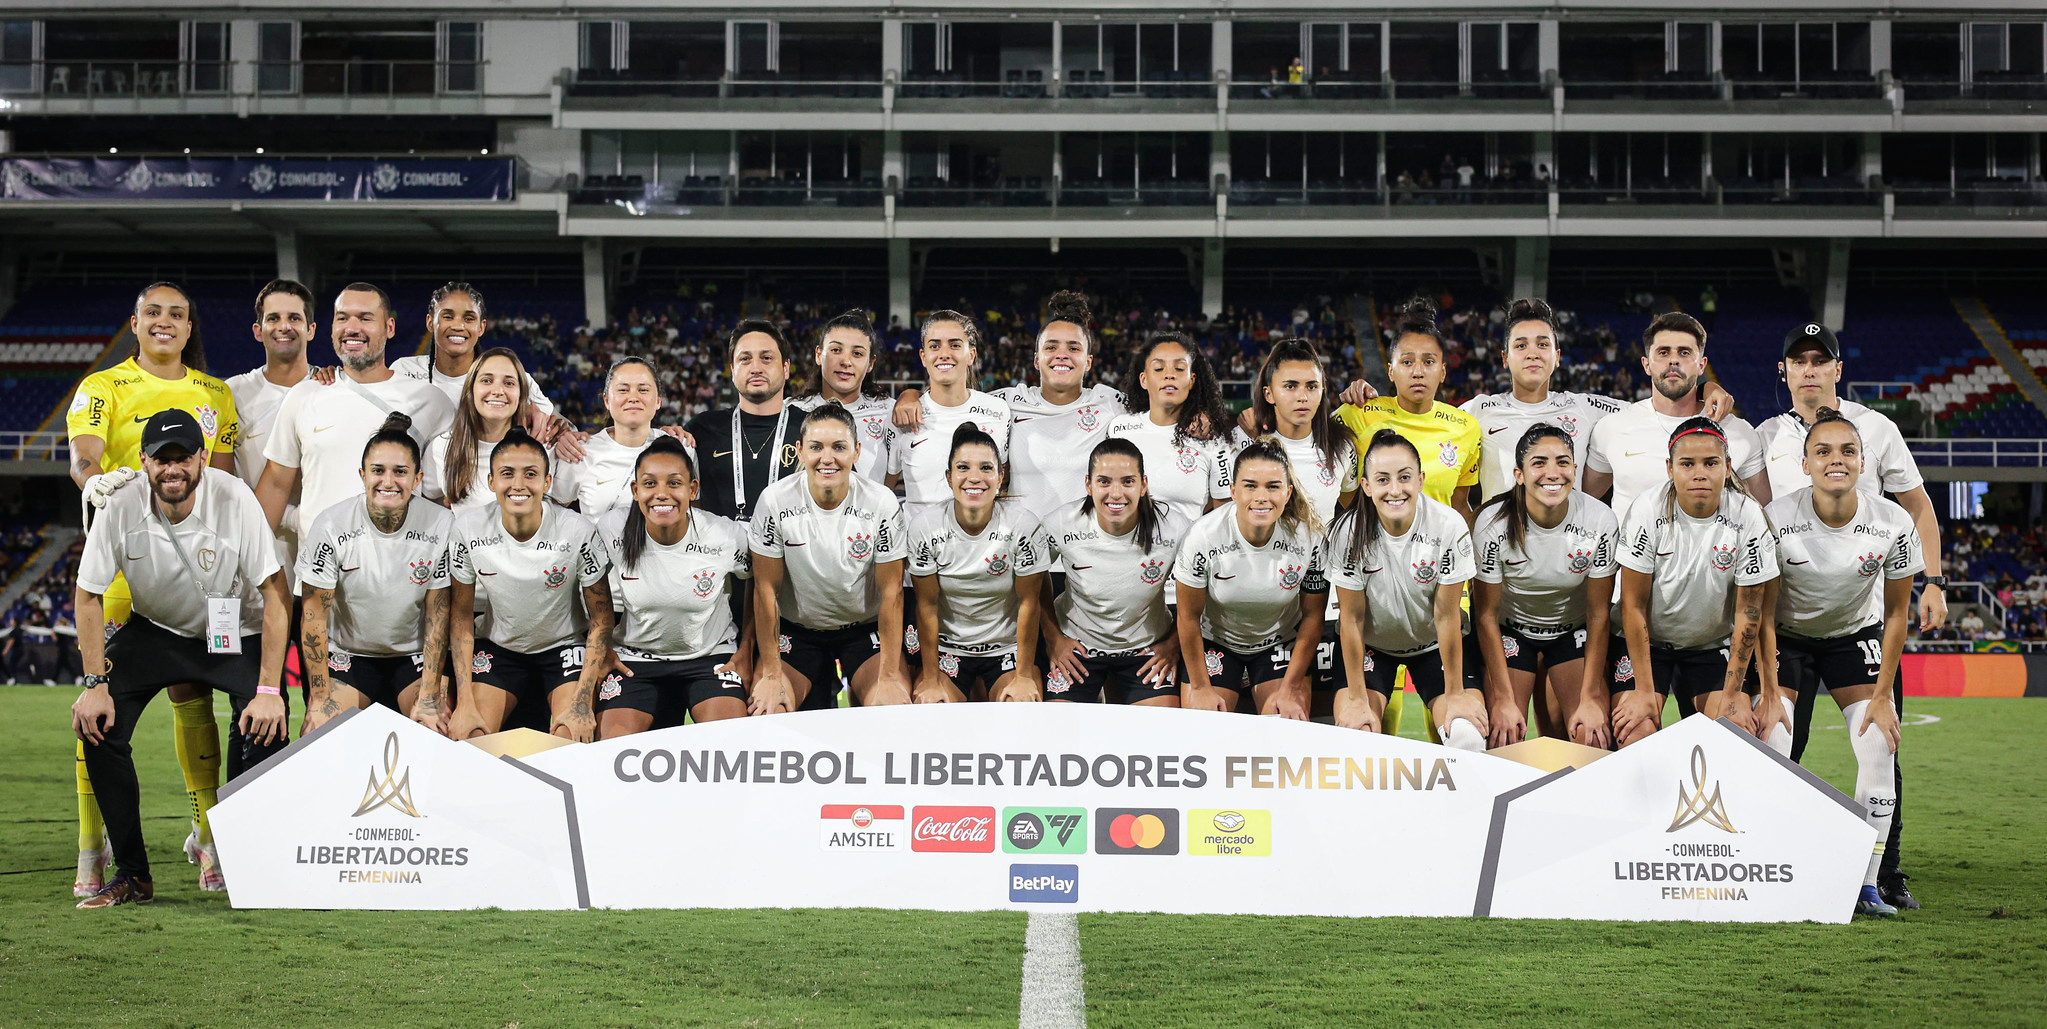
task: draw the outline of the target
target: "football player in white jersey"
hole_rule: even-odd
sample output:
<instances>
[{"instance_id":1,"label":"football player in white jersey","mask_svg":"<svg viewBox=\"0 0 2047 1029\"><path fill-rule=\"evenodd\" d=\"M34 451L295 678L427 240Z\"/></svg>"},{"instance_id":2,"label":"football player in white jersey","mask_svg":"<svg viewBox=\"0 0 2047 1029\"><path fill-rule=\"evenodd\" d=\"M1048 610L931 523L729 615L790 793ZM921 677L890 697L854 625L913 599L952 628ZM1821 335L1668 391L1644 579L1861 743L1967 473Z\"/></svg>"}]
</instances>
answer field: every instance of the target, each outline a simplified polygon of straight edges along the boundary
<instances>
[{"instance_id":1,"label":"football player in white jersey","mask_svg":"<svg viewBox=\"0 0 2047 1029\"><path fill-rule=\"evenodd\" d=\"M753 714L832 707L843 679L855 701L863 706L911 702L912 696L903 656L905 528L899 500L885 487L855 472L860 446L853 417L836 403L825 403L806 416L797 450L804 473L785 477L765 487L755 505L749 535L753 557L756 672L748 707Z\"/></svg>"},{"instance_id":2,"label":"football player in white jersey","mask_svg":"<svg viewBox=\"0 0 2047 1029\"><path fill-rule=\"evenodd\" d=\"M609 644L614 612L606 579L606 552L590 519L548 502L547 448L522 428L514 427L492 450L489 482L497 503L457 515L451 558L454 612L477 611L475 620L458 615L452 619L451 656L458 698L448 734L458 740L493 733L509 725L542 729L579 742L590 742L595 732L594 694L598 681L616 665Z\"/></svg>"},{"instance_id":3,"label":"football player in white jersey","mask_svg":"<svg viewBox=\"0 0 2047 1029\"><path fill-rule=\"evenodd\" d=\"M1778 542L1780 578L1767 589L1766 604L1773 616L1765 621L1762 661L1768 688L1772 655L1783 689L1795 694L1825 688L1842 709L1857 767L1855 799L1878 836L1856 909L1860 913L1889 917L1898 911L1879 891L1878 882L1898 797L1893 771L1901 730L1892 695L1909 626L1912 578L1925 568L1914 521L1902 506L1858 488L1864 465L1863 439L1853 421L1834 409L1822 407L1803 439L1810 485L1779 497L1767 508ZM1778 706L1763 704L1762 721L1773 721Z\"/></svg>"},{"instance_id":4,"label":"football player in white jersey","mask_svg":"<svg viewBox=\"0 0 2047 1029\"><path fill-rule=\"evenodd\" d=\"M296 570L304 596L300 640L308 681L307 711L302 732L309 732L346 710L382 704L444 733L450 707L442 671L450 626L451 583L448 555L455 517L437 504L412 502L420 481L420 448L409 432L409 417L395 412L365 446L362 465L365 496L341 502L315 518Z\"/></svg>"},{"instance_id":5,"label":"football player in white jersey","mask_svg":"<svg viewBox=\"0 0 2047 1029\"><path fill-rule=\"evenodd\" d=\"M480 290L466 282L449 282L435 289L429 300L426 326L433 339L430 353L404 356L390 362L392 371L403 377L429 383L445 392L451 401L460 404L463 393L462 384L480 358L475 348L488 329L485 305ZM532 416L521 423L535 434L544 437L555 407L545 395L539 382L529 375L525 376L528 392L534 398Z\"/></svg>"},{"instance_id":6,"label":"football player in white jersey","mask_svg":"<svg viewBox=\"0 0 2047 1029\"><path fill-rule=\"evenodd\" d=\"M595 519L610 511L629 506L633 501L634 465L657 434L680 436L679 429L654 429L652 423L662 404L659 382L653 367L642 357L628 356L616 359L607 373L603 403L612 425L586 439L581 460L558 460L550 498L563 505L574 504L583 515Z\"/></svg>"},{"instance_id":7,"label":"football player in white jersey","mask_svg":"<svg viewBox=\"0 0 2047 1029\"><path fill-rule=\"evenodd\" d=\"M1571 434L1555 424L1537 422L1516 441L1515 485L1492 499L1479 511L1474 532L1477 566L1471 601L1475 642L1484 662L1484 681L1490 704L1490 746L1497 747L1519 742L1526 736L1526 713L1533 696L1538 732L1606 750L1610 740L1606 662L1619 530L1616 516L1604 504L1576 489L1575 445ZM1548 684L1538 695L1538 680Z\"/></svg>"},{"instance_id":8,"label":"football player in white jersey","mask_svg":"<svg viewBox=\"0 0 2047 1029\"><path fill-rule=\"evenodd\" d=\"M1563 430L1572 442L1579 475L1583 473L1587 446L1597 421L1624 408L1627 402L1604 396L1551 389L1551 381L1559 365L1559 350L1554 331L1555 315L1549 303L1536 297L1513 300L1506 313L1507 340L1500 357L1511 378L1511 392L1476 396L1460 408L1478 419L1484 432L1479 487L1486 502L1514 488L1516 442L1535 424L1552 424ZM1717 382L1703 382L1704 416L1718 420L1733 410L1733 399Z\"/></svg>"},{"instance_id":9,"label":"football player in white jersey","mask_svg":"<svg viewBox=\"0 0 2047 1029\"><path fill-rule=\"evenodd\" d=\"M1235 712L1248 693L1252 712L1306 720L1328 704L1313 693L1314 668L1328 588L1324 573L1324 539L1306 495L1295 482L1284 448L1269 437L1249 443L1235 458L1230 501L1205 515L1189 529L1174 563L1178 633L1182 655L1201 655L1187 662L1180 706L1197 710Z\"/></svg>"},{"instance_id":10,"label":"football player in white jersey","mask_svg":"<svg viewBox=\"0 0 2047 1029\"><path fill-rule=\"evenodd\" d=\"M699 491L693 462L680 441L659 434L638 456L632 469L632 504L606 512L598 521L599 534L619 582L618 601L622 610L615 637L619 665L600 683L595 700L600 739L683 725L685 712L698 723L747 715L740 651L750 654L750 623L736 626L733 614L735 592L750 575L750 551L744 525L691 506Z\"/></svg>"},{"instance_id":11,"label":"football player in white jersey","mask_svg":"<svg viewBox=\"0 0 2047 1029\"><path fill-rule=\"evenodd\" d=\"M1067 586L1045 618L1048 656L1045 694L1046 700L1095 702L1105 700L1150 706L1179 707L1180 645L1173 615L1165 600L1172 567L1192 519L1155 502L1147 492L1142 453L1130 439L1104 439L1093 448L1086 473L1087 497L1049 513L1042 524L1046 561L1064 563Z\"/></svg>"},{"instance_id":12,"label":"football player in white jersey","mask_svg":"<svg viewBox=\"0 0 2047 1029\"><path fill-rule=\"evenodd\" d=\"M1768 724L1743 688L1758 678L1755 662L1764 619L1765 585L1778 576L1776 541L1764 511L1733 474L1726 435L1711 420L1699 416L1682 422L1667 443L1668 482L1664 489L1637 497L1622 519L1621 599L1625 645L1617 649L1612 710L1615 741L1625 747L1659 728L1665 693L1675 695L1684 716L1695 710L1728 720L1759 737ZM1765 741L1788 753L1789 732L1782 724Z\"/></svg>"},{"instance_id":13,"label":"football player in white jersey","mask_svg":"<svg viewBox=\"0 0 2047 1029\"><path fill-rule=\"evenodd\" d=\"M886 480L890 441L892 408L900 412L900 405L873 387L869 381L879 344L872 322L866 311L850 310L823 323L813 353L817 391L790 401L792 407L808 412L827 402L837 402L854 417L861 442L861 454L855 472L879 483ZM912 401L908 406L915 412L918 406Z\"/></svg>"},{"instance_id":14,"label":"football player in white jersey","mask_svg":"<svg viewBox=\"0 0 2047 1029\"><path fill-rule=\"evenodd\" d=\"M1109 422L1108 437L1132 439L1144 456L1150 495L1193 520L1231 498L1231 472L1236 454L1246 441L1227 415L1221 399L1220 386L1211 365L1191 339L1179 332L1155 332L1135 354L1124 380L1123 402L1126 412Z\"/></svg>"},{"instance_id":15,"label":"football player in white jersey","mask_svg":"<svg viewBox=\"0 0 2047 1029\"><path fill-rule=\"evenodd\" d=\"M1853 422L1861 438L1862 473L1857 476L1857 487L1873 497L1887 493L1914 521L1921 543L1926 576L1917 607L1921 633L1930 633L1946 624L1947 612L1939 523L1921 476L1897 425L1881 413L1837 396L1843 370L1840 346L1832 331L1817 323L1807 323L1787 333L1780 370L1792 396L1792 409L1759 425L1774 492L1787 493L1805 486L1805 436L1822 410L1833 408ZM1879 884L1884 900L1901 908L1917 909L1899 866L1903 820L1901 814L1891 822L1891 838L1884 854L1885 867ZM1810 730L1813 693L1804 689L1797 694L1791 758L1801 760ZM1893 704L1901 711L1904 701L1902 677L1893 678ZM1902 795L1902 765L1894 775L1894 789Z\"/></svg>"},{"instance_id":16,"label":"football player in white jersey","mask_svg":"<svg viewBox=\"0 0 2047 1029\"><path fill-rule=\"evenodd\" d=\"M1002 496L1003 473L992 438L970 423L957 427L950 448L948 479L954 500L915 511L909 521L909 570L914 582L920 639L932 645L920 668L914 699L918 702L955 702L971 698L998 701L1034 701L1042 698L1042 679L1036 663L1044 557L1038 519L1021 501Z\"/></svg>"},{"instance_id":17,"label":"football player in white jersey","mask_svg":"<svg viewBox=\"0 0 2047 1029\"><path fill-rule=\"evenodd\" d=\"M1364 499L1339 517L1329 536L1330 583L1337 589L1346 682L1335 698L1335 721L1338 726L1378 732L1402 665L1441 730L1445 745L1467 750L1484 751L1489 724L1483 692L1467 684L1468 657L1462 629L1462 594L1475 569L1470 531L1461 513L1427 495L1419 450L1395 428L1381 428L1365 443Z\"/></svg>"},{"instance_id":18,"label":"football player in white jersey","mask_svg":"<svg viewBox=\"0 0 2047 1029\"><path fill-rule=\"evenodd\" d=\"M1659 315L1644 332L1642 366L1653 382L1652 395L1600 420L1592 431L1580 485L1588 495L1608 498L1609 506L1624 520L1636 497L1661 491L1670 480L1663 442L1688 418L1707 414L1699 387L1707 372L1706 331L1696 320L1679 311ZM1754 500L1766 504L1771 497L1760 437L1748 421L1730 416L1716 422L1727 442L1732 474Z\"/></svg>"},{"instance_id":19,"label":"football player in white jersey","mask_svg":"<svg viewBox=\"0 0 2047 1029\"><path fill-rule=\"evenodd\" d=\"M527 385L529 378L516 354L506 347L490 348L471 365L460 394L455 419L450 431L432 439L425 448L425 467L421 495L460 513L495 502L489 485L490 451L514 425L523 425L534 396Z\"/></svg>"},{"instance_id":20,"label":"football player in white jersey","mask_svg":"<svg viewBox=\"0 0 2047 1029\"><path fill-rule=\"evenodd\" d=\"M972 388L980 332L968 316L952 311L937 311L925 318L919 355L928 377L928 388L919 400L921 416L915 425L892 435L888 463L888 485L903 489L904 504L913 506L951 502L946 454L956 427L971 422L995 440L1002 460L1007 460L1012 416L1009 406L994 395Z\"/></svg>"}]
</instances>

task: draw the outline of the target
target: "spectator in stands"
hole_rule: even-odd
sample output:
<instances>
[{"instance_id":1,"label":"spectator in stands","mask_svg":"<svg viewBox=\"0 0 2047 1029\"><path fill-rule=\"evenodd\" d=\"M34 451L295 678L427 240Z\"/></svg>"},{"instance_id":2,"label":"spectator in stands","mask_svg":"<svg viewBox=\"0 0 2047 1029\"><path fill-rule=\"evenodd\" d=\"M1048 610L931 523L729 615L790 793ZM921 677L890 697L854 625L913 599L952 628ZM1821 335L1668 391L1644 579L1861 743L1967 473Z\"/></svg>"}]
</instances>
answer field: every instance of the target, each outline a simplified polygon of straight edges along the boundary
<instances>
[{"instance_id":1,"label":"spectator in stands","mask_svg":"<svg viewBox=\"0 0 2047 1029\"><path fill-rule=\"evenodd\" d=\"M1973 606L1963 616L1957 624L1957 628L1968 638L1975 638L1984 631L1985 623Z\"/></svg>"}]
</instances>

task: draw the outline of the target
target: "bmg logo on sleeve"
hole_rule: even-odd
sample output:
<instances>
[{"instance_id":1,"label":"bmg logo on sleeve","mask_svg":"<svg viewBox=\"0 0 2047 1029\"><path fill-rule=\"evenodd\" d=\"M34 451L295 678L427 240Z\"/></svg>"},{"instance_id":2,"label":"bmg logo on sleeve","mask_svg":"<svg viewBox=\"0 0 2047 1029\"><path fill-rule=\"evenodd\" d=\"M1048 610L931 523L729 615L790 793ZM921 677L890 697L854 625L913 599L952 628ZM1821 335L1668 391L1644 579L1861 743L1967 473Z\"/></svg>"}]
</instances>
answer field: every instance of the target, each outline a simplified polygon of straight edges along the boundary
<instances>
[{"instance_id":1,"label":"bmg logo on sleeve","mask_svg":"<svg viewBox=\"0 0 2047 1029\"><path fill-rule=\"evenodd\" d=\"M1078 866L1070 864L1012 864L1009 868L1009 901L1014 902L1047 903L1077 903Z\"/></svg>"}]
</instances>

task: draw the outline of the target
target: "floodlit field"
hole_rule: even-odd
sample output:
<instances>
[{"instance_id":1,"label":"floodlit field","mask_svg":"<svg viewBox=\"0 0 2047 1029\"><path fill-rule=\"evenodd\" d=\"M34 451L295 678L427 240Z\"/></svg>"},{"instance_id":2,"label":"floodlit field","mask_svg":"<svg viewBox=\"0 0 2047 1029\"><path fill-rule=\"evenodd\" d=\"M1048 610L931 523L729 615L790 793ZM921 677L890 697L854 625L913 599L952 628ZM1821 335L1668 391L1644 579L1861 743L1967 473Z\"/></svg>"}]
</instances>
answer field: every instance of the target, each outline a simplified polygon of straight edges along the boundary
<instances>
[{"instance_id":1,"label":"floodlit field","mask_svg":"<svg viewBox=\"0 0 2047 1029\"><path fill-rule=\"evenodd\" d=\"M851 911L410 914L233 911L223 895L202 894L177 849L184 836L182 784L169 746L169 705L155 704L136 737L158 893L154 905L79 913L68 896L76 845L66 688L0 687L0 720L13 744L0 752L0 1027L464 1026L488 1029L617 1026L1006 1026L1018 1024L1025 916ZM1079 922L1089 1024L1097 1027L1370 1025L1499 1026L2041 1026L2047 1007L2047 821L2039 762L2047 749L2047 701L1913 700L1912 712L1939 720L1907 728L1906 870L1925 909L1888 922L1784 926L1082 915ZM1854 770L1837 714L1825 702L1809 765L1836 784L1849 785ZM1368 890L1384 876L1427 876L1396 853L1359 854L1356 875L1330 890ZM634 862L651 894L687 890L653 854L590 854L590 861Z\"/></svg>"}]
</instances>

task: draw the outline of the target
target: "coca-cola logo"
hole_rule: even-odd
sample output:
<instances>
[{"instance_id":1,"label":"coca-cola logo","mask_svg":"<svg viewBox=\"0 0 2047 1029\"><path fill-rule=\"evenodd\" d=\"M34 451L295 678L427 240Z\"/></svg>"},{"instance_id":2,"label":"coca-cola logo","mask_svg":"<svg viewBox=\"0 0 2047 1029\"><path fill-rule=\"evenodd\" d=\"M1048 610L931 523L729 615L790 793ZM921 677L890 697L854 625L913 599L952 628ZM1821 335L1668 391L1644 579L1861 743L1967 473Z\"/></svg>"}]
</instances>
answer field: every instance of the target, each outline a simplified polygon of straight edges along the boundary
<instances>
[{"instance_id":1,"label":"coca-cola logo","mask_svg":"<svg viewBox=\"0 0 2047 1029\"><path fill-rule=\"evenodd\" d=\"M996 813L993 807L918 806L913 809L912 850L922 852L992 853L995 847L995 839L992 831Z\"/></svg>"}]
</instances>

